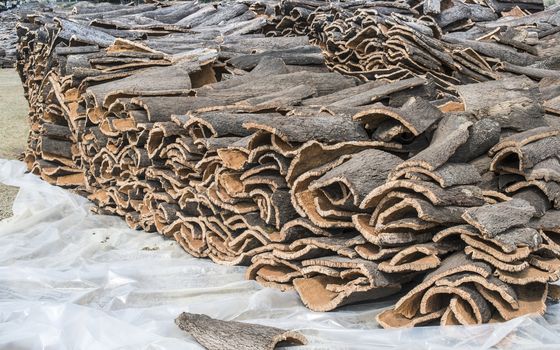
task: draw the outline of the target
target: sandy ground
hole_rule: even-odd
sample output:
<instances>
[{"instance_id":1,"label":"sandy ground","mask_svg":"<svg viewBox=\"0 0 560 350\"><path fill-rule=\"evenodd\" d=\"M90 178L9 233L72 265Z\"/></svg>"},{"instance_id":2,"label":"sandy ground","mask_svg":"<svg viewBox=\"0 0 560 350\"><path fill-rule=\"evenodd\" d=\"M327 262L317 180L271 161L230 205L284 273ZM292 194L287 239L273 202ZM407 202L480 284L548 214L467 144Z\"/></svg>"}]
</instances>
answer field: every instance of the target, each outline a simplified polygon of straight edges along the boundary
<instances>
[{"instance_id":1,"label":"sandy ground","mask_svg":"<svg viewBox=\"0 0 560 350\"><path fill-rule=\"evenodd\" d=\"M12 69L0 69L0 158L11 159L17 159L25 148L28 129L26 118L28 108L27 103L23 95L23 89L16 71ZM0 220L12 215L11 210L13 201L18 191L17 188L0 184Z\"/></svg>"}]
</instances>

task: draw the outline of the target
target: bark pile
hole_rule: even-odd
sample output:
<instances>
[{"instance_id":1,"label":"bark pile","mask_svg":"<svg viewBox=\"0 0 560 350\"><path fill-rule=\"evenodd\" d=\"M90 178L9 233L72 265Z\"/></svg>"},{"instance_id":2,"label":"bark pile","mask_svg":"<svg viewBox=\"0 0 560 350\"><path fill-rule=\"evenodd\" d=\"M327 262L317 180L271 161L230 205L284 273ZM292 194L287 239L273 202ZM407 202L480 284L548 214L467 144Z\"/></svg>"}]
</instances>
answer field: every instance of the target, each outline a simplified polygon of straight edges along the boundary
<instances>
[{"instance_id":1,"label":"bark pile","mask_svg":"<svg viewBox=\"0 0 560 350\"><path fill-rule=\"evenodd\" d=\"M25 160L30 170L51 183L79 191L95 202L97 213L122 215L132 228L154 231L176 240L189 254L223 264L248 266L247 277L267 286L298 292L305 306L318 311L328 311L347 304L378 299L403 291L404 297L377 318L384 328L432 324L478 324L546 310L546 297L557 298L558 290L550 283L558 280L560 267L560 140L558 72L556 66L559 8L544 9L534 2L491 2L492 6L462 3L354 2L331 4L320 0L210 4L190 2L133 6L79 4L70 12L27 15L18 26L18 67L30 105L31 130Z\"/></svg>"},{"instance_id":2,"label":"bark pile","mask_svg":"<svg viewBox=\"0 0 560 350\"><path fill-rule=\"evenodd\" d=\"M18 39L15 29L18 19L15 10L10 11L0 12L0 68L12 68L15 66L16 56L16 47Z\"/></svg>"}]
</instances>

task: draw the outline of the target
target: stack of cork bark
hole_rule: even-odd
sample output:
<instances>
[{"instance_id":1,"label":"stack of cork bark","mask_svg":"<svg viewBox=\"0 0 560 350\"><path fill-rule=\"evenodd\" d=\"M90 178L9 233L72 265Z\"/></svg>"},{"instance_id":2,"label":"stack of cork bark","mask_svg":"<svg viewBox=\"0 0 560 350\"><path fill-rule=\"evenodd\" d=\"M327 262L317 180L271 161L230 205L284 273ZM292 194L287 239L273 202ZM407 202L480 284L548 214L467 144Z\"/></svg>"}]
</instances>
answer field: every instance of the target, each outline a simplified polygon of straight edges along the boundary
<instances>
[{"instance_id":1,"label":"stack of cork bark","mask_svg":"<svg viewBox=\"0 0 560 350\"><path fill-rule=\"evenodd\" d=\"M71 12L29 15L19 24L18 67L30 105L31 130L25 159L30 170L51 183L79 191L95 202L97 213L121 215L132 228L158 232L177 241L189 254L223 264L248 266L247 277L267 286L297 291L306 307L325 312L347 304L373 300L401 292L404 296L377 318L384 328L432 324L478 324L546 310L546 297L558 298L555 282L560 270L560 140L560 72L555 70L560 10L554 7L543 12L536 2L449 3L361 2L284 1L203 5L193 2L147 4L136 6L78 4Z\"/></svg>"},{"instance_id":2,"label":"stack of cork bark","mask_svg":"<svg viewBox=\"0 0 560 350\"><path fill-rule=\"evenodd\" d=\"M275 8L277 25L266 34L271 35L308 35L324 52L328 66L335 70L360 77L365 80L385 79L396 80L412 76L428 74L444 89L450 85L497 79L496 70L511 72L537 78L553 75L558 76L558 72L549 72L559 64L555 59L540 61L536 45L540 39L557 32L558 19L554 8L544 11L542 2L522 1L504 2L494 1L476 2L430 0L422 1L402 1L346 2L331 4L321 1L282 0Z\"/></svg>"},{"instance_id":3,"label":"stack of cork bark","mask_svg":"<svg viewBox=\"0 0 560 350\"><path fill-rule=\"evenodd\" d=\"M0 68L11 68L15 67L16 55L17 35L15 30L18 19L16 10L1 12L1 2L0 4Z\"/></svg>"}]
</instances>

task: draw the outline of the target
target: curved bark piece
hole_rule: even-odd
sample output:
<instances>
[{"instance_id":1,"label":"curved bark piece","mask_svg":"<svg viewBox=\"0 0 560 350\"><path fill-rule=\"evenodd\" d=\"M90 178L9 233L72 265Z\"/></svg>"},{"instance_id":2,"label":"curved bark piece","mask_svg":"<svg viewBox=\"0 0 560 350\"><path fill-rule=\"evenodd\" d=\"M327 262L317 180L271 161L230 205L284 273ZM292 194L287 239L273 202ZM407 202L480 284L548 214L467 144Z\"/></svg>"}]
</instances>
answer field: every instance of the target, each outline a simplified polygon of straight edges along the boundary
<instances>
[{"instance_id":1,"label":"curved bark piece","mask_svg":"<svg viewBox=\"0 0 560 350\"><path fill-rule=\"evenodd\" d=\"M365 196L373 189L383 184L387 179L389 172L402 161L400 158L382 150L373 149L369 149L356 153L354 153L349 160L329 171L318 179L312 182L309 190L317 190L331 186L339 186L341 190L345 187L352 195L351 203L357 208Z\"/></svg>"},{"instance_id":2,"label":"curved bark piece","mask_svg":"<svg viewBox=\"0 0 560 350\"><path fill-rule=\"evenodd\" d=\"M331 232L315 225L307 218L297 218L290 221L283 225L283 226L279 232L274 232L269 235L271 241L276 242L292 242L298 239L317 236L322 237L331 237L335 235Z\"/></svg>"},{"instance_id":3,"label":"curved bark piece","mask_svg":"<svg viewBox=\"0 0 560 350\"><path fill-rule=\"evenodd\" d=\"M463 101L465 107L465 111L472 114L478 119L490 119L498 122L501 128L522 131L531 129L538 127L545 126L543 115L543 108L537 84L528 78L523 76L509 77L505 79L474 84L460 85L455 87ZM492 96L488 96L487 91L493 91Z\"/></svg>"},{"instance_id":4,"label":"curved bark piece","mask_svg":"<svg viewBox=\"0 0 560 350\"><path fill-rule=\"evenodd\" d=\"M479 324L488 322L491 317L491 310L489 305L479 292L475 288L467 286L452 287L444 286L436 286L427 290L420 302L420 314L426 314L434 311L431 310L441 309L445 302L443 295L450 295L457 296L451 300L456 302L449 304L457 320L462 324Z\"/></svg>"},{"instance_id":5,"label":"curved bark piece","mask_svg":"<svg viewBox=\"0 0 560 350\"><path fill-rule=\"evenodd\" d=\"M485 252L474 248L468 245L465 249L465 253L470 256L473 260L478 261L483 261L498 269L505 271L512 272L521 272L529 267L529 263L526 261L513 261L508 263L501 261L490 254L488 254Z\"/></svg>"},{"instance_id":6,"label":"curved bark piece","mask_svg":"<svg viewBox=\"0 0 560 350\"><path fill-rule=\"evenodd\" d=\"M460 273L452 275L440 279L434 284L437 286L442 286L457 287L464 284L474 283L474 285L477 289L486 299L492 303L481 291L481 289L493 293L494 297L500 298L502 304L507 303L512 310L519 310L519 303L517 294L514 288L508 284L505 283L493 276L486 278L476 274L466 273Z\"/></svg>"},{"instance_id":7,"label":"curved bark piece","mask_svg":"<svg viewBox=\"0 0 560 350\"><path fill-rule=\"evenodd\" d=\"M514 285L526 285L532 283L544 283L553 282L557 281L560 277L560 271L556 270L550 272L541 270L531 266L519 272L511 272L503 270L497 269L495 275L501 280L507 283Z\"/></svg>"},{"instance_id":8,"label":"curved bark piece","mask_svg":"<svg viewBox=\"0 0 560 350\"><path fill-rule=\"evenodd\" d=\"M409 230L402 230L396 229L392 230L386 229L377 229L369 224L369 219L367 214L359 214L353 216L352 221L356 228L364 237L367 240L375 245L382 247L392 247L407 246L413 244L425 243L431 240L433 235L433 231L421 231L417 232Z\"/></svg>"},{"instance_id":9,"label":"curved bark piece","mask_svg":"<svg viewBox=\"0 0 560 350\"><path fill-rule=\"evenodd\" d=\"M523 246L516 249L510 253L504 253L501 248L500 245L491 240L487 240L481 237L477 234L473 235L462 234L461 239L468 245L479 250L484 252L497 259L503 262L513 262L522 260L526 258L530 254L531 250L529 247Z\"/></svg>"},{"instance_id":10,"label":"curved bark piece","mask_svg":"<svg viewBox=\"0 0 560 350\"><path fill-rule=\"evenodd\" d=\"M185 331L195 338L197 342L209 350L246 349L275 349L280 343L287 342L302 345L307 344L307 340L301 333L294 331L288 331L281 329L267 326L231 321L225 321L214 319L202 314L192 314L183 312L176 318L175 322L179 328Z\"/></svg>"},{"instance_id":11,"label":"curved bark piece","mask_svg":"<svg viewBox=\"0 0 560 350\"><path fill-rule=\"evenodd\" d=\"M446 326L459 325L461 324L456 318L453 311L452 311L450 307L448 307L445 311L441 317L440 321L440 325L442 326Z\"/></svg>"},{"instance_id":12,"label":"curved bark piece","mask_svg":"<svg viewBox=\"0 0 560 350\"><path fill-rule=\"evenodd\" d=\"M266 57L274 57L281 58L286 64L297 65L320 65L324 63L324 58L321 52L320 48L309 45L279 50L272 50L254 54L246 55L240 55L229 60L227 63L237 68L245 70L250 70L258 65L261 60Z\"/></svg>"},{"instance_id":13,"label":"curved bark piece","mask_svg":"<svg viewBox=\"0 0 560 350\"><path fill-rule=\"evenodd\" d=\"M527 227L523 227L519 228L514 228L503 232L490 241L500 247L502 251L506 253L510 253L514 252L518 248L523 247L527 247L531 250L536 250L542 243L542 238L539 233L539 232L534 229Z\"/></svg>"},{"instance_id":14,"label":"curved bark piece","mask_svg":"<svg viewBox=\"0 0 560 350\"><path fill-rule=\"evenodd\" d=\"M550 231L560 231L560 210L548 210L543 216L538 218L534 218L529 222L528 226L539 230Z\"/></svg>"},{"instance_id":15,"label":"curved bark piece","mask_svg":"<svg viewBox=\"0 0 560 350\"><path fill-rule=\"evenodd\" d=\"M495 171L499 170L522 174L526 173L537 164L548 158L553 157L560 152L560 136L554 136L541 139L527 144L520 147L510 147L504 148L495 154L490 167L490 170Z\"/></svg>"},{"instance_id":16,"label":"curved bark piece","mask_svg":"<svg viewBox=\"0 0 560 350\"><path fill-rule=\"evenodd\" d=\"M483 155L500 141L500 137L501 127L499 123L490 119L483 119L474 123L469 130L469 137L466 142L459 146L449 160L450 162L457 163L471 162L478 157Z\"/></svg>"},{"instance_id":17,"label":"curved bark piece","mask_svg":"<svg viewBox=\"0 0 560 350\"><path fill-rule=\"evenodd\" d=\"M534 187L538 188L542 193L544 193L554 208L555 209L560 209L560 184L552 181L550 182L532 180L530 181L521 181L514 184L505 188L505 191L509 193L514 193L522 189Z\"/></svg>"},{"instance_id":18,"label":"curved bark piece","mask_svg":"<svg viewBox=\"0 0 560 350\"><path fill-rule=\"evenodd\" d=\"M434 171L448 161L460 146L467 142L469 135L469 127L473 124L467 121L460 123L452 117L446 117L441 120L429 146L398 166L396 170L411 167L418 167L426 169L430 171Z\"/></svg>"},{"instance_id":19,"label":"curved bark piece","mask_svg":"<svg viewBox=\"0 0 560 350\"><path fill-rule=\"evenodd\" d=\"M424 271L436 268L441 262L439 256L455 251L459 250L460 246L454 245L456 246L445 244L427 243L425 244L419 244L403 249L393 256L390 260L379 263L379 269L384 272L392 273L396 273L420 271Z\"/></svg>"},{"instance_id":20,"label":"curved bark piece","mask_svg":"<svg viewBox=\"0 0 560 350\"><path fill-rule=\"evenodd\" d=\"M163 122L171 120L171 116L186 113L192 106L189 99L182 96L137 96L132 98L130 102L143 108L146 112L148 122Z\"/></svg>"},{"instance_id":21,"label":"curved bark piece","mask_svg":"<svg viewBox=\"0 0 560 350\"><path fill-rule=\"evenodd\" d=\"M355 285L350 285L339 292L331 291L328 286L338 285L340 280L325 276L320 276L296 279L293 282L295 288L304 304L310 309L314 311L330 311L341 306L364 301L379 299L399 292L401 288L400 285L394 285L383 287L375 287Z\"/></svg>"},{"instance_id":22,"label":"curved bark piece","mask_svg":"<svg viewBox=\"0 0 560 350\"><path fill-rule=\"evenodd\" d=\"M467 208L454 206L440 207L431 205L431 203L422 199L410 195L405 198L384 211L379 213L377 217L372 220L377 229L383 229L392 222L410 217L411 216L416 217L425 222L430 222L440 224L445 224L464 223L462 216L466 209Z\"/></svg>"},{"instance_id":23,"label":"curved bark piece","mask_svg":"<svg viewBox=\"0 0 560 350\"><path fill-rule=\"evenodd\" d=\"M534 165L524 177L528 180L540 180L544 181L549 182L549 181L560 182L560 160L557 156L553 156L542 161Z\"/></svg>"},{"instance_id":24,"label":"curved bark piece","mask_svg":"<svg viewBox=\"0 0 560 350\"><path fill-rule=\"evenodd\" d=\"M351 227L351 218L363 198L371 189L384 183L390 170L401 161L399 158L381 150L369 149L343 158L339 158L333 166L337 163L342 163L328 171L326 167L313 170L301 176L294 185L292 193L303 214L307 216L317 225L321 227ZM312 182L310 177L316 174L321 176ZM308 183L307 190L303 191L298 190ZM342 164L347 157L349 159ZM320 173L327 170L325 174ZM381 166L378 164L386 164Z\"/></svg>"},{"instance_id":25,"label":"curved bark piece","mask_svg":"<svg viewBox=\"0 0 560 350\"><path fill-rule=\"evenodd\" d=\"M328 145L315 141L309 141L302 145L298 150L290 165L286 178L289 184L293 185L296 179L303 174L314 169L336 161L342 157L350 155L371 148L398 148L396 144L391 144L383 142L371 141L347 142Z\"/></svg>"},{"instance_id":26,"label":"curved bark piece","mask_svg":"<svg viewBox=\"0 0 560 350\"><path fill-rule=\"evenodd\" d=\"M169 225L165 232L166 235L172 235L182 248L191 255L197 257L208 257L208 248L206 240L206 232L207 228L202 219L193 217L183 217L179 215L179 219Z\"/></svg>"},{"instance_id":27,"label":"curved bark piece","mask_svg":"<svg viewBox=\"0 0 560 350\"><path fill-rule=\"evenodd\" d=\"M333 106L346 108L351 107L357 107L373 103L389 96L394 93L411 89L427 83L426 79L419 77L412 77L414 78L405 79L374 87L363 92L353 94L347 97L331 103Z\"/></svg>"},{"instance_id":28,"label":"curved bark piece","mask_svg":"<svg viewBox=\"0 0 560 350\"><path fill-rule=\"evenodd\" d=\"M97 105L107 107L117 98L121 96L148 96L171 95L183 95L188 93L192 87L191 83L190 74L197 70L199 66L194 63L186 63L170 66L148 68L131 76L104 84L93 86L87 89L87 93L95 100Z\"/></svg>"},{"instance_id":29,"label":"curved bark piece","mask_svg":"<svg viewBox=\"0 0 560 350\"><path fill-rule=\"evenodd\" d=\"M149 158L156 158L161 150L173 141L171 138L182 136L186 133L184 129L171 122L158 122L160 123L155 123L153 127L150 131L146 147L148 154Z\"/></svg>"},{"instance_id":30,"label":"curved bark piece","mask_svg":"<svg viewBox=\"0 0 560 350\"><path fill-rule=\"evenodd\" d=\"M251 263L248 268L245 275L247 279L255 280L268 287L272 287L284 291L293 289L292 283L294 279L302 277L302 267L300 262L296 261L291 261L276 257L271 252L265 252L257 255L251 259Z\"/></svg>"},{"instance_id":31,"label":"curved bark piece","mask_svg":"<svg viewBox=\"0 0 560 350\"><path fill-rule=\"evenodd\" d=\"M415 180L423 180L427 177L432 179L438 183L441 187L445 188L457 185L472 185L477 184L483 180L478 171L473 165L464 163L448 163L443 165L434 171L430 171L422 167L412 166L401 169L390 174L389 180L396 180L402 177Z\"/></svg>"},{"instance_id":32,"label":"curved bark piece","mask_svg":"<svg viewBox=\"0 0 560 350\"><path fill-rule=\"evenodd\" d=\"M318 237L302 238L293 242L285 249L276 249L271 252L277 258L290 261L305 260L335 254L343 257L352 258L356 258L357 254L353 248L359 244L364 244L365 242L364 238L360 235L346 234L342 234L332 237Z\"/></svg>"},{"instance_id":33,"label":"curved bark piece","mask_svg":"<svg viewBox=\"0 0 560 350\"><path fill-rule=\"evenodd\" d=\"M546 126L535 128L518 133L516 133L502 139L498 144L491 148L489 152L490 156L493 156L504 149L509 147L520 148L530 143L541 140L546 138L560 135L560 129L558 129Z\"/></svg>"},{"instance_id":34,"label":"curved bark piece","mask_svg":"<svg viewBox=\"0 0 560 350\"><path fill-rule=\"evenodd\" d=\"M396 108L386 107L380 105L358 113L353 116L353 120L363 123L365 128L371 133L380 126L385 121L393 119L400 123L406 128L406 131L398 135L406 138L406 132L418 137L440 119L444 116L441 111L426 101L420 98L411 98L399 109ZM398 137L394 140L398 142Z\"/></svg>"},{"instance_id":35,"label":"curved bark piece","mask_svg":"<svg viewBox=\"0 0 560 350\"><path fill-rule=\"evenodd\" d=\"M529 314L536 313L542 315L546 312L546 306L545 302L547 297L547 291L551 285L544 283L532 283L525 285L513 285L512 288L514 289L517 296L518 304L518 308L513 308L511 304L502 299L498 293L485 288L478 284L475 285L478 291L497 311L500 316L506 321L518 317Z\"/></svg>"},{"instance_id":36,"label":"curved bark piece","mask_svg":"<svg viewBox=\"0 0 560 350\"><path fill-rule=\"evenodd\" d=\"M360 124L344 117L340 117L336 116L296 117L279 117L266 120L248 121L243 123L243 127L252 130L264 130L277 136L285 142L297 142L302 143L311 140L315 140L328 143L354 141L364 141L368 139L365 131Z\"/></svg>"},{"instance_id":37,"label":"curved bark piece","mask_svg":"<svg viewBox=\"0 0 560 350\"><path fill-rule=\"evenodd\" d=\"M547 258L536 255L531 255L529 258L529 262L531 265L536 267L544 271L553 272L559 271L560 269L560 260L556 257Z\"/></svg>"},{"instance_id":38,"label":"curved bark piece","mask_svg":"<svg viewBox=\"0 0 560 350\"><path fill-rule=\"evenodd\" d=\"M534 186L530 186L522 189L513 194L511 197L525 200L531 204L535 208L536 212L535 216L541 217L547 213L551 209L552 205L547 197L538 187Z\"/></svg>"},{"instance_id":39,"label":"curved bark piece","mask_svg":"<svg viewBox=\"0 0 560 350\"><path fill-rule=\"evenodd\" d=\"M384 196L391 191L399 190L407 192L414 192L420 194L428 199L433 205L440 206L444 206L448 205L455 206L479 206L485 203L483 198L482 191L479 187L466 185L464 186L456 186L444 189L435 184L429 182L413 180L395 180L378 187L370 192L364 199L360 205L361 209L371 208L376 206Z\"/></svg>"},{"instance_id":40,"label":"curved bark piece","mask_svg":"<svg viewBox=\"0 0 560 350\"><path fill-rule=\"evenodd\" d=\"M452 226L442 230L435 234L432 240L437 243L444 243L448 241L452 241L458 238L462 238L463 235L468 237L471 236L477 236L480 234L475 228L470 225L460 225L456 226Z\"/></svg>"},{"instance_id":41,"label":"curved bark piece","mask_svg":"<svg viewBox=\"0 0 560 350\"><path fill-rule=\"evenodd\" d=\"M412 318L408 318L403 316L399 313L393 309L389 309L380 313L375 317L380 326L386 329L395 328L408 328L412 327L425 325L430 323L438 319L443 316L445 309L434 312L424 315L419 315Z\"/></svg>"},{"instance_id":42,"label":"curved bark piece","mask_svg":"<svg viewBox=\"0 0 560 350\"><path fill-rule=\"evenodd\" d=\"M214 216L208 216L204 219L208 230L206 233L206 242L208 246L208 256L216 263L228 265L249 265L252 257L274 249L275 245L271 244L261 235L248 229L235 232L218 217Z\"/></svg>"},{"instance_id":43,"label":"curved bark piece","mask_svg":"<svg viewBox=\"0 0 560 350\"><path fill-rule=\"evenodd\" d=\"M513 227L526 225L537 212L528 202L521 199L511 199L510 201L489 205L485 205L478 208L470 208L466 210L462 217L467 222L478 229L485 238L493 238L502 232Z\"/></svg>"},{"instance_id":44,"label":"curved bark piece","mask_svg":"<svg viewBox=\"0 0 560 350\"><path fill-rule=\"evenodd\" d=\"M468 303L464 301L464 299L457 297L452 297L449 303L449 309L450 309L454 319L461 325L472 325L477 324L477 320L471 312L472 308Z\"/></svg>"},{"instance_id":45,"label":"curved bark piece","mask_svg":"<svg viewBox=\"0 0 560 350\"><path fill-rule=\"evenodd\" d=\"M492 268L488 265L482 262L475 262L471 260L462 252L457 252L444 259L437 269L427 274L423 279L424 280L396 302L395 310L407 318L411 318L415 316L420 309L420 302L424 292L434 284L437 280L450 275L463 272L472 272L480 275L486 278L490 276L492 272Z\"/></svg>"},{"instance_id":46,"label":"curved bark piece","mask_svg":"<svg viewBox=\"0 0 560 350\"><path fill-rule=\"evenodd\" d=\"M372 261L380 261L385 260L390 258L396 254L404 248L400 247L383 247L370 243L365 243L367 244L357 245L355 248L356 251L361 258Z\"/></svg>"}]
</instances>

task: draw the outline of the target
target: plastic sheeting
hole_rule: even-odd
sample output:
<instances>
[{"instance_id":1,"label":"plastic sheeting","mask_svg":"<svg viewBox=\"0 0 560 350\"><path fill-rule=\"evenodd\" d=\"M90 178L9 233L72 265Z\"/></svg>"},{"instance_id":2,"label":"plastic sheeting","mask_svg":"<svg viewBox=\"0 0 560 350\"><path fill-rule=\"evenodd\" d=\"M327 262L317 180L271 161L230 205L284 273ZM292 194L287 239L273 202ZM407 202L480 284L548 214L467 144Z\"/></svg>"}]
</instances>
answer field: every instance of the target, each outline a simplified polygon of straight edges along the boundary
<instances>
[{"instance_id":1,"label":"plastic sheeting","mask_svg":"<svg viewBox=\"0 0 560 350\"><path fill-rule=\"evenodd\" d=\"M394 330L380 329L375 320L375 314L392 304L394 300L351 306L329 313L315 313L304 308L295 293L262 288L256 282L244 280L244 268L221 266L206 260L192 258L175 243L156 234L130 230L119 217L95 215L88 210L91 203L76 194L50 185L31 174L25 174L25 166L21 162L0 160L0 182L21 188L13 206L14 217L0 222L0 349L200 349L196 342L174 324L175 317L182 311L206 314L214 318L258 323L282 328L299 330L306 335L310 343L305 349L367 349L390 348L434 349L447 348L473 349L500 348L558 348L560 344L560 305L552 305L545 317L535 316L519 318L506 323L467 327L430 327Z\"/></svg>"}]
</instances>

